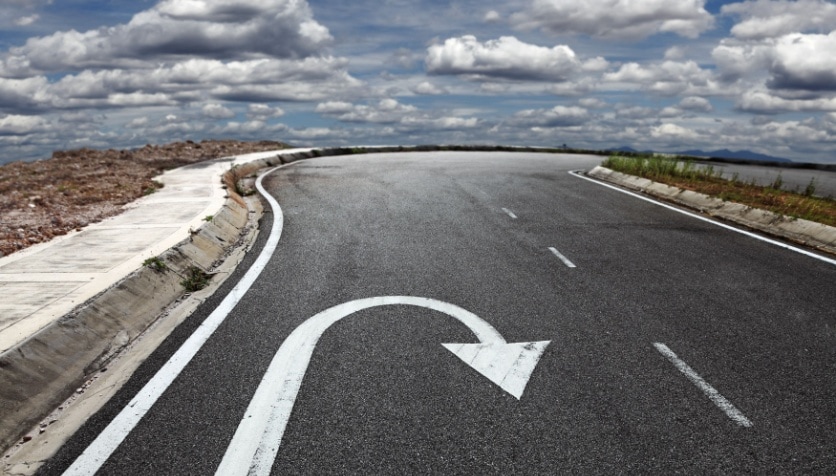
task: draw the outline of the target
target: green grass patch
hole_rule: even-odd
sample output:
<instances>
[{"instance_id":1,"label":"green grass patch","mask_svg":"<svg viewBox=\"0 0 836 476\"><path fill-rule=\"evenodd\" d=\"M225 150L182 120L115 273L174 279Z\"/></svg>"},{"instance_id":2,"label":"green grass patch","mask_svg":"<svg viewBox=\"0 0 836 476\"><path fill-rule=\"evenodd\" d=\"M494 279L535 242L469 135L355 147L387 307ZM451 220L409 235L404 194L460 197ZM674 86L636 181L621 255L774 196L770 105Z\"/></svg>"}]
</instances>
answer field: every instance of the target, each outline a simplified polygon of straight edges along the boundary
<instances>
[{"instance_id":1,"label":"green grass patch","mask_svg":"<svg viewBox=\"0 0 836 476\"><path fill-rule=\"evenodd\" d=\"M815 180L813 179L803 191L789 191L781 189L784 184L780 173L768 186L757 185L753 182L742 182L736 174L729 179L725 178L711 166L697 166L693 161L661 156L631 157L611 156L602 163L603 166L622 173L643 177L648 179L756 208L763 209L791 217L804 219L836 227L836 201L831 197L815 197Z\"/></svg>"},{"instance_id":2,"label":"green grass patch","mask_svg":"<svg viewBox=\"0 0 836 476\"><path fill-rule=\"evenodd\" d=\"M147 259L143 263L143 265L150 268L155 271L160 272L167 270L167 266L163 260L159 257L152 257Z\"/></svg>"}]
</instances>

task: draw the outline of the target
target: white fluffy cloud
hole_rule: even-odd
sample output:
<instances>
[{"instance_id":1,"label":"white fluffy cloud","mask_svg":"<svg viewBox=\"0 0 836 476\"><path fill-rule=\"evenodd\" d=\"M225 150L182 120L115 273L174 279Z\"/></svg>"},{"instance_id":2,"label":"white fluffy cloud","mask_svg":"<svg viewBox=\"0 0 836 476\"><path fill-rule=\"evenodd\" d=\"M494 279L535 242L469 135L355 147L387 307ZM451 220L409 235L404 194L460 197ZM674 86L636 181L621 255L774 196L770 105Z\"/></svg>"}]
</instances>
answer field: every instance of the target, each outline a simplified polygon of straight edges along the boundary
<instances>
[{"instance_id":1,"label":"white fluffy cloud","mask_svg":"<svg viewBox=\"0 0 836 476\"><path fill-rule=\"evenodd\" d=\"M759 114L775 114L787 112L836 112L836 97L830 96L806 98L793 98L789 99L778 96L767 90L752 90L744 93L738 100L736 105L739 110Z\"/></svg>"},{"instance_id":2,"label":"white fluffy cloud","mask_svg":"<svg viewBox=\"0 0 836 476\"><path fill-rule=\"evenodd\" d=\"M332 58L312 57L301 60L267 59L225 62L212 59L192 59L147 70L116 69L95 71L87 70L74 75L68 75L51 84L44 76L21 79L0 79L0 109L39 109L119 106L127 95L134 98L133 105L174 105L180 102L191 102L205 97L223 100L238 101L319 100L337 92L348 92L360 87L360 83L344 71L345 61Z\"/></svg>"},{"instance_id":3,"label":"white fluffy cloud","mask_svg":"<svg viewBox=\"0 0 836 476\"><path fill-rule=\"evenodd\" d=\"M48 72L78 71L86 68L131 67L168 58L198 57L224 59L253 55L277 58L297 58L310 56L321 51L332 39L327 29L315 21L306 2L295 0L268 0L256 2L251 0L165 0L152 8L137 14L126 24L82 32L72 30L59 32L43 37L30 38L23 46L12 48L0 64L0 74L20 76Z\"/></svg>"},{"instance_id":4,"label":"white fluffy cloud","mask_svg":"<svg viewBox=\"0 0 836 476\"><path fill-rule=\"evenodd\" d=\"M3 0L0 4L0 26L15 25L19 27L23 27L31 25L38 21L41 17L36 11L45 5L52 3L52 0Z\"/></svg>"},{"instance_id":5,"label":"white fluffy cloud","mask_svg":"<svg viewBox=\"0 0 836 476\"><path fill-rule=\"evenodd\" d=\"M688 94L697 94L701 91L708 91L714 89L714 79L711 71L701 68L695 61L664 61L660 63L641 64L633 62L622 65L618 71L604 74L603 79L608 82L613 83L635 84L646 90L665 95Z\"/></svg>"},{"instance_id":6,"label":"white fluffy cloud","mask_svg":"<svg viewBox=\"0 0 836 476\"><path fill-rule=\"evenodd\" d=\"M385 98L375 104L367 105L336 101L332 101L321 103L316 107L316 112L343 122L351 123L384 124L390 125L402 131L411 130L430 130L434 129L447 130L466 129L475 127L480 123L477 118L451 115L443 111L428 112L419 110L416 106L402 104L395 99Z\"/></svg>"},{"instance_id":7,"label":"white fluffy cloud","mask_svg":"<svg viewBox=\"0 0 836 476\"><path fill-rule=\"evenodd\" d=\"M671 123L664 123L651 129L651 134L653 138L679 145L683 143L693 142L699 138L699 134L693 130Z\"/></svg>"},{"instance_id":8,"label":"white fluffy cloud","mask_svg":"<svg viewBox=\"0 0 836 476\"><path fill-rule=\"evenodd\" d=\"M549 109L533 109L520 111L515 114L509 122L514 125L520 127L543 127L550 128L576 126L581 125L589 121L592 117L588 110L582 107L574 106L564 106L560 105Z\"/></svg>"},{"instance_id":9,"label":"white fluffy cloud","mask_svg":"<svg viewBox=\"0 0 836 476\"><path fill-rule=\"evenodd\" d=\"M773 89L782 89L816 91L836 91L836 56L831 52L836 51L836 30L827 35L798 33L756 42L742 42L732 39L725 40L713 50L713 57L721 72L728 78L735 79L758 75L766 76L768 86Z\"/></svg>"},{"instance_id":10,"label":"white fluffy cloud","mask_svg":"<svg viewBox=\"0 0 836 476\"><path fill-rule=\"evenodd\" d=\"M25 16L18 18L14 21L15 25L20 26L27 26L33 24L41 18L38 14L33 14L31 15Z\"/></svg>"},{"instance_id":11,"label":"white fluffy cloud","mask_svg":"<svg viewBox=\"0 0 836 476\"><path fill-rule=\"evenodd\" d=\"M0 135L23 135L44 130L48 124L44 119L36 116L10 115L0 117Z\"/></svg>"},{"instance_id":12,"label":"white fluffy cloud","mask_svg":"<svg viewBox=\"0 0 836 476\"><path fill-rule=\"evenodd\" d=\"M424 81L414 86L411 90L416 94L423 95L436 95L445 94L449 91L432 83L428 81Z\"/></svg>"},{"instance_id":13,"label":"white fluffy cloud","mask_svg":"<svg viewBox=\"0 0 836 476\"><path fill-rule=\"evenodd\" d=\"M582 69L582 64L570 47L561 45L550 48L525 43L512 36L508 36L482 43L474 36L468 35L460 37L447 39L444 43L429 46L425 60L427 71L432 74L469 75L485 78L498 78L514 80L541 80L564 81Z\"/></svg>"},{"instance_id":14,"label":"white fluffy cloud","mask_svg":"<svg viewBox=\"0 0 836 476\"><path fill-rule=\"evenodd\" d=\"M772 52L772 63L769 68L772 77L769 83L770 87L778 89L799 89L817 91L836 91L836 30L828 35L814 34L792 34L780 38L774 46Z\"/></svg>"},{"instance_id":15,"label":"white fluffy cloud","mask_svg":"<svg viewBox=\"0 0 836 476\"><path fill-rule=\"evenodd\" d=\"M542 29L549 33L560 35L568 34L582 34L605 38L616 38L639 39L658 33L669 32L690 38L694 38L714 25L714 19L704 8L705 0L646 0L642 1L622 0L534 0L527 9L512 16L512 22L518 27L524 29Z\"/></svg>"},{"instance_id":16,"label":"white fluffy cloud","mask_svg":"<svg viewBox=\"0 0 836 476\"><path fill-rule=\"evenodd\" d=\"M414 106L402 104L393 99L384 99L373 105L354 105L349 103L337 102L324 103L317 106L316 111L328 115L332 116L343 122L354 122L386 124L399 122L418 110Z\"/></svg>"},{"instance_id":17,"label":"white fluffy cloud","mask_svg":"<svg viewBox=\"0 0 836 476\"><path fill-rule=\"evenodd\" d=\"M228 108L220 104L214 103L205 105L202 109L202 116L212 119L228 119L236 116L235 112Z\"/></svg>"},{"instance_id":18,"label":"white fluffy cloud","mask_svg":"<svg viewBox=\"0 0 836 476\"><path fill-rule=\"evenodd\" d=\"M285 111L279 107L272 107L265 104L248 104L247 116L252 119L264 120L280 117L284 115Z\"/></svg>"},{"instance_id":19,"label":"white fluffy cloud","mask_svg":"<svg viewBox=\"0 0 836 476\"><path fill-rule=\"evenodd\" d=\"M724 14L737 16L743 19L731 29L731 33L739 39L754 40L764 40L792 33L813 32L830 33L836 26L836 6L833 2L822 0L798 0L794 1L780 0L757 0L724 5L720 11Z\"/></svg>"}]
</instances>

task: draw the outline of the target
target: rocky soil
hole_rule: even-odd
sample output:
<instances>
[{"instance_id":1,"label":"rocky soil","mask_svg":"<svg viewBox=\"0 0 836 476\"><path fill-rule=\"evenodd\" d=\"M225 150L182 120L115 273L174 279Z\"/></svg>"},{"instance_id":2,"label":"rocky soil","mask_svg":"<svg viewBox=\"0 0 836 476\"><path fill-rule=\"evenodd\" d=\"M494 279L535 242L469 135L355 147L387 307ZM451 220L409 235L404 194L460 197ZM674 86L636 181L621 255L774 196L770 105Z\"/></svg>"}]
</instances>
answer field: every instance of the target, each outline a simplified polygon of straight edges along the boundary
<instances>
[{"instance_id":1,"label":"rocky soil","mask_svg":"<svg viewBox=\"0 0 836 476\"><path fill-rule=\"evenodd\" d=\"M153 178L165 170L202 161L239 154L285 148L287 144L272 141L246 142L219 140L210 140L197 143L190 141L174 143L160 146L150 145L134 150L100 150L84 149L55 152L50 159L33 162L15 162L0 166L0 256L6 255L120 213L124 205L161 187Z\"/></svg>"}]
</instances>

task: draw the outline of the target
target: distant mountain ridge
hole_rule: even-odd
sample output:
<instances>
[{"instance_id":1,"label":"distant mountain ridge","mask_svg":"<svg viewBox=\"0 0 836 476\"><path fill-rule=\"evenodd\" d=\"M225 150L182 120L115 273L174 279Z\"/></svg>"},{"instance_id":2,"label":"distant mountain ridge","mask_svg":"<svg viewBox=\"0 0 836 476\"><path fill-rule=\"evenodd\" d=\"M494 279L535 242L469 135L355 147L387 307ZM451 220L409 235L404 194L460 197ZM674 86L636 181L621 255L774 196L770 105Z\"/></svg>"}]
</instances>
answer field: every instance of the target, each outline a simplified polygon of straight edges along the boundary
<instances>
[{"instance_id":1,"label":"distant mountain ridge","mask_svg":"<svg viewBox=\"0 0 836 476\"><path fill-rule=\"evenodd\" d=\"M732 151L728 149L723 149L711 151L705 151L696 149L677 152L673 152L672 154L687 156L739 160L745 160L769 162L792 163L793 161L789 159L762 154L747 150ZM652 153L652 151L639 151L630 147L620 147L618 148L608 149L615 152L644 153Z\"/></svg>"},{"instance_id":2,"label":"distant mountain ridge","mask_svg":"<svg viewBox=\"0 0 836 476\"><path fill-rule=\"evenodd\" d=\"M710 157L727 159L750 160L769 162L778 162L789 163L794 161L789 159L762 154L746 150L734 151L727 149L723 149L713 151L691 150L679 152L677 154L684 155L702 157Z\"/></svg>"}]
</instances>

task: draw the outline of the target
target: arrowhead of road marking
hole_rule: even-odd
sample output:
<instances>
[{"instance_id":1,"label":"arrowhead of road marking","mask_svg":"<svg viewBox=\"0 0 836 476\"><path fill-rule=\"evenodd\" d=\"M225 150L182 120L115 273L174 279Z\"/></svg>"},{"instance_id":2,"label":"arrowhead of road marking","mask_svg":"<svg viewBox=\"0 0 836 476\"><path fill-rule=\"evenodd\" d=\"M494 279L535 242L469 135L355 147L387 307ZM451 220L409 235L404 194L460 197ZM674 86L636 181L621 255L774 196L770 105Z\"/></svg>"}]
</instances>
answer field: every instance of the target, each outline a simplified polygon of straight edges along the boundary
<instances>
[{"instance_id":1,"label":"arrowhead of road marking","mask_svg":"<svg viewBox=\"0 0 836 476\"><path fill-rule=\"evenodd\" d=\"M534 369L550 341L539 341L541 342L515 343L442 344L446 348L452 352L463 361L516 398L520 399Z\"/></svg>"}]
</instances>

